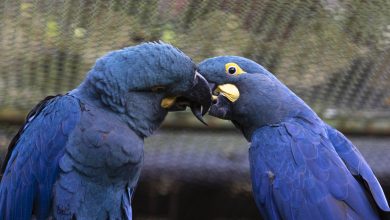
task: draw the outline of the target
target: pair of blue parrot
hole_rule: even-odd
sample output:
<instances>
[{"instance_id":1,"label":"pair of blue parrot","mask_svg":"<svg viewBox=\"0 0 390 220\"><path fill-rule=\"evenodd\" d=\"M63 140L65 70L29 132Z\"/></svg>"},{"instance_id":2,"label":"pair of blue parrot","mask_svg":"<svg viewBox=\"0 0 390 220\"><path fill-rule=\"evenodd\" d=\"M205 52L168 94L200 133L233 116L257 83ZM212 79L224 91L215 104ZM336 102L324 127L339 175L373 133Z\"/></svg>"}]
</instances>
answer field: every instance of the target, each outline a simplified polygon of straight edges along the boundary
<instances>
[{"instance_id":1,"label":"pair of blue parrot","mask_svg":"<svg viewBox=\"0 0 390 220\"><path fill-rule=\"evenodd\" d=\"M251 145L249 152L253 192L258 208L265 219L379 219L379 210L390 211L381 187L369 166L353 144L339 132L326 124L298 97L259 64L241 57L227 56L208 59L196 66L189 57L173 46L161 42L143 44L111 52L98 60L81 85L64 95L51 96L40 102L28 115L25 123L10 143L6 157L1 168L0 197L0 219L9 220L40 219L132 219L131 202L143 162L143 141L158 128L169 111L180 111L190 107L194 115L203 122L202 116L209 111L210 115L232 121L242 132Z\"/></svg>"}]
</instances>

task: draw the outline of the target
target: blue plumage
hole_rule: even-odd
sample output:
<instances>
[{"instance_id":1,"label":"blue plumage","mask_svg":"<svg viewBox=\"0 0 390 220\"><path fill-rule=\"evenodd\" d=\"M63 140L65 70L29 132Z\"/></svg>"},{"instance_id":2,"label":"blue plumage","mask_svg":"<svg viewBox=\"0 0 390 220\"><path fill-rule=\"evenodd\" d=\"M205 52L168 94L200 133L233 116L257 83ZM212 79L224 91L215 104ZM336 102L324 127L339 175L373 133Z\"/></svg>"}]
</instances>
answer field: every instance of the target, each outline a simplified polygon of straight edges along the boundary
<instances>
[{"instance_id":1,"label":"blue plumage","mask_svg":"<svg viewBox=\"0 0 390 220\"><path fill-rule=\"evenodd\" d=\"M264 68L252 61L241 57L227 56L208 59L199 64L199 71L213 85L213 89L228 84L234 85L239 90L239 97L236 101L227 99L235 92L219 89L220 94L210 109L210 115L230 120L241 130L246 138L250 143L249 154L252 184L254 197L261 214L266 219L379 219L379 210L390 211L386 198L378 181L367 163L354 145L339 132L325 123L298 97ZM236 71L230 67L241 68Z\"/></svg>"},{"instance_id":2,"label":"blue plumage","mask_svg":"<svg viewBox=\"0 0 390 220\"><path fill-rule=\"evenodd\" d=\"M207 81L196 72L195 64L183 53L170 45L162 43L147 43L112 52L98 60L82 84L65 95L47 98L35 107L28 116L25 124L12 141L1 171L2 177L0 185L0 219L12 220L39 219L132 219L131 202L143 163L143 148L144 138L150 136L160 125L167 113L172 110L184 110L189 104L197 118L203 114L199 110L207 111L211 101L211 96ZM169 106L161 105L165 99L171 100Z\"/></svg>"},{"instance_id":3,"label":"blue plumage","mask_svg":"<svg viewBox=\"0 0 390 220\"><path fill-rule=\"evenodd\" d=\"M68 96L58 96L41 103L45 106L40 111L30 116L22 131L20 136L15 145L9 159L7 168L4 173L1 181L0 194L0 219L30 219L33 212L38 219L45 219L48 215L50 211L51 199L51 192L59 170L58 161L64 153L65 146L70 134L78 122L80 117L80 112L78 100Z\"/></svg>"},{"instance_id":4,"label":"blue plumage","mask_svg":"<svg viewBox=\"0 0 390 220\"><path fill-rule=\"evenodd\" d=\"M249 153L251 165L251 174L257 205L269 219L378 219L375 208L370 205L370 198L366 197L364 189L344 164L350 161L343 161L328 137L326 126L319 120L310 121L303 115L298 116L273 126L263 126L254 132ZM379 190L381 203L386 200L375 177L371 171L370 179L375 180L371 185ZM271 209L267 208L266 200L271 200L274 205ZM313 127L318 127L317 133L313 131Z\"/></svg>"}]
</instances>

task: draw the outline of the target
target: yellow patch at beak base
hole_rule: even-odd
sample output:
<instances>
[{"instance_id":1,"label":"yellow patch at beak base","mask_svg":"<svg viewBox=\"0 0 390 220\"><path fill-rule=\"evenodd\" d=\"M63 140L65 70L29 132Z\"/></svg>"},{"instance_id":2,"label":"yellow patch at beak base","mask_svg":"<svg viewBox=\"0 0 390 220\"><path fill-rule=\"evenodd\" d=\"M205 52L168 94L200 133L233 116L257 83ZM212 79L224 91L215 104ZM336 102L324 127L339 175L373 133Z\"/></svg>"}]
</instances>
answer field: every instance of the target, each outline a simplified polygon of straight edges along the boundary
<instances>
[{"instance_id":1,"label":"yellow patch at beak base","mask_svg":"<svg viewBox=\"0 0 390 220\"><path fill-rule=\"evenodd\" d=\"M168 97L164 98L161 102L161 107L164 108L170 108L175 102L177 97Z\"/></svg>"},{"instance_id":2,"label":"yellow patch at beak base","mask_svg":"<svg viewBox=\"0 0 390 220\"><path fill-rule=\"evenodd\" d=\"M224 84L217 86L217 87L215 91L220 93L222 95L226 97L229 101L234 102L239 98L240 94L238 89L235 85L231 84Z\"/></svg>"}]
</instances>

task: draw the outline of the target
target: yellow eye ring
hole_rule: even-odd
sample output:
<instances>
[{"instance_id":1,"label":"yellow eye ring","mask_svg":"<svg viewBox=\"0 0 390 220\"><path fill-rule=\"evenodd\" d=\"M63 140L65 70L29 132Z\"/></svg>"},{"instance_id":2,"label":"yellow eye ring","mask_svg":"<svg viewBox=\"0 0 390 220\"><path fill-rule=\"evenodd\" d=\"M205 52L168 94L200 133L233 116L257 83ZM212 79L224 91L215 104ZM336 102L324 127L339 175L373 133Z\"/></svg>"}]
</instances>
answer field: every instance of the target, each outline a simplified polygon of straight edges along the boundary
<instances>
[{"instance_id":1,"label":"yellow eye ring","mask_svg":"<svg viewBox=\"0 0 390 220\"><path fill-rule=\"evenodd\" d=\"M235 63L227 63L225 66L226 72L227 74L232 75L238 75L246 72L244 71Z\"/></svg>"}]
</instances>

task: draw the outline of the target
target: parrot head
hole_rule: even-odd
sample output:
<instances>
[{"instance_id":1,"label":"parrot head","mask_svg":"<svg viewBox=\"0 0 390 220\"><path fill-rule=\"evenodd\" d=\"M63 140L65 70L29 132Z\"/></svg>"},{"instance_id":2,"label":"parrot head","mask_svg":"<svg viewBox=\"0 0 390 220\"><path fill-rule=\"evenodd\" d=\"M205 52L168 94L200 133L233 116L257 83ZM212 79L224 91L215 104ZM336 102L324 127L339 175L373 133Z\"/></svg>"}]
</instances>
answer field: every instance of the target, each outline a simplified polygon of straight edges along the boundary
<instances>
[{"instance_id":1,"label":"parrot head","mask_svg":"<svg viewBox=\"0 0 390 220\"><path fill-rule=\"evenodd\" d=\"M204 60L198 66L199 73L203 75L208 81L213 93L213 102L208 114L222 119L231 120L235 126L241 129L245 136L249 141L254 130L267 124L276 124L288 117L293 116L303 108L306 108L306 104L282 83L272 74L260 65L253 61L242 57L234 56L222 56Z\"/></svg>"},{"instance_id":2,"label":"parrot head","mask_svg":"<svg viewBox=\"0 0 390 220\"><path fill-rule=\"evenodd\" d=\"M207 82L204 77L197 73L196 66L191 59L178 49L168 44L160 42L158 43L146 43L136 46L129 47L111 52L96 61L96 63L89 73L85 80L76 91L79 95L83 94L87 96L94 97L93 99L118 114L125 117L127 122L134 130L138 130L142 136L149 136L161 123L169 111L179 111L184 110L189 106L196 117L203 122L202 116L207 112L211 104L211 92Z\"/></svg>"}]
</instances>

